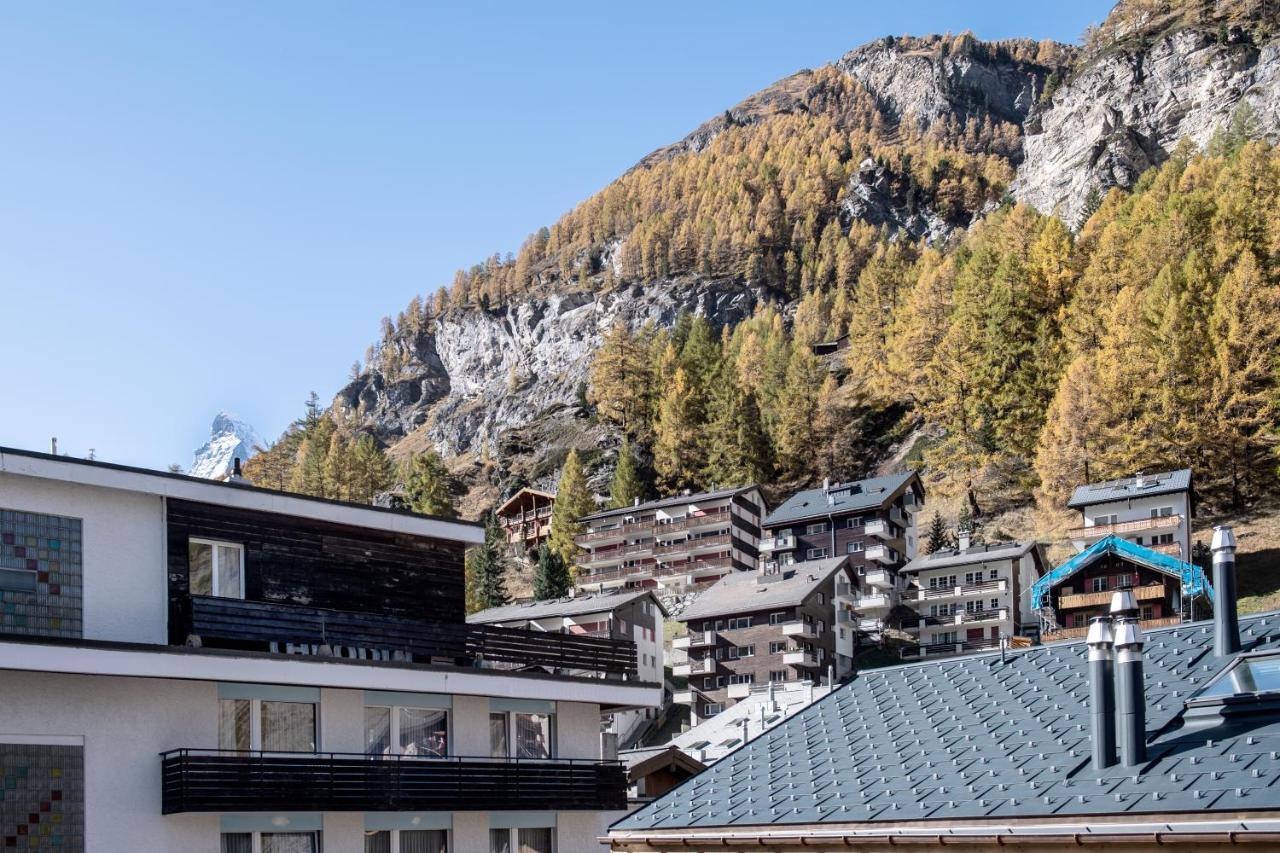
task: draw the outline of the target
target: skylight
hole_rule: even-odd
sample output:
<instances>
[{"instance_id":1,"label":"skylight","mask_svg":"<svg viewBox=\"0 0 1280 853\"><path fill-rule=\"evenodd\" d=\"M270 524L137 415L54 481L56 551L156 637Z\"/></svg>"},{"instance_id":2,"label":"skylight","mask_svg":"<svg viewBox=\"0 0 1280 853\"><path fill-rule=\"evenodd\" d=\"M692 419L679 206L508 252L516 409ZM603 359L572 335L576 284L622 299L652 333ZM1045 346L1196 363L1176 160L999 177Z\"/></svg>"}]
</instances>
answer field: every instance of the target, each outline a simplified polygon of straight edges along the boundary
<instances>
[{"instance_id":1,"label":"skylight","mask_svg":"<svg viewBox=\"0 0 1280 853\"><path fill-rule=\"evenodd\" d=\"M1193 698L1198 699L1226 699L1230 697L1246 697L1280 691L1280 651L1250 656L1240 656L1224 671L1215 678Z\"/></svg>"}]
</instances>

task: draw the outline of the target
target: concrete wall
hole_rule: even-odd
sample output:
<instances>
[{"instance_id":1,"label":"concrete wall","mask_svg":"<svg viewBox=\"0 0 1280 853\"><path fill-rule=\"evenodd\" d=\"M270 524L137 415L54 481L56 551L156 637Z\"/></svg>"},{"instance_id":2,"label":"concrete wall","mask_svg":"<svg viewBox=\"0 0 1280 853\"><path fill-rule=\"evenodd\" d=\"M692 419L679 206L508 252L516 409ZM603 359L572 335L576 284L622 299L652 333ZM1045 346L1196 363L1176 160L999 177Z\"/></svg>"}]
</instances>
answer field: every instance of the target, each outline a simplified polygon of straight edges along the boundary
<instances>
[{"instance_id":1,"label":"concrete wall","mask_svg":"<svg viewBox=\"0 0 1280 853\"><path fill-rule=\"evenodd\" d=\"M161 643L167 640L167 601L163 503L160 497L114 489L86 486L0 472L0 508L72 517L82 519L83 551L82 563L84 635L85 639Z\"/></svg>"},{"instance_id":2,"label":"concrete wall","mask_svg":"<svg viewBox=\"0 0 1280 853\"><path fill-rule=\"evenodd\" d=\"M1187 493L1174 493L1161 495L1137 497L1130 500L1117 501L1082 508L1084 526L1092 526L1099 517L1116 515L1121 522L1149 519L1152 511L1172 506L1173 514L1182 516L1182 521L1177 527L1157 530L1147 530L1124 534L1123 538L1134 540L1140 537L1144 545L1150 545L1152 536L1158 534L1173 533L1173 542L1183 545L1183 559L1190 560L1190 508ZM1077 540L1073 543L1080 550L1087 544L1084 540Z\"/></svg>"}]
</instances>

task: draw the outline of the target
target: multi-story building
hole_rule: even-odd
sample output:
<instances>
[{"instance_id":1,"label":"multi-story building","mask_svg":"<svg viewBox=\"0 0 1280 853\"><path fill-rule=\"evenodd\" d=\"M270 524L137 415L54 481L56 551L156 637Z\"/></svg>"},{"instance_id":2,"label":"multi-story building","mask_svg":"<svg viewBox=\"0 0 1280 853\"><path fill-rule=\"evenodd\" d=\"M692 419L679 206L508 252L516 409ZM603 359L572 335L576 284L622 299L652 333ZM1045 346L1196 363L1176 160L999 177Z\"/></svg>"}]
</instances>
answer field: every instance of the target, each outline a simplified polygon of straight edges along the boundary
<instances>
[{"instance_id":1,"label":"multi-story building","mask_svg":"<svg viewBox=\"0 0 1280 853\"><path fill-rule=\"evenodd\" d=\"M507 541L512 550L522 554L532 551L549 538L551 521L555 498L555 494L525 487L519 490L495 510L495 514L507 537Z\"/></svg>"},{"instance_id":2,"label":"multi-story building","mask_svg":"<svg viewBox=\"0 0 1280 853\"><path fill-rule=\"evenodd\" d=\"M621 587L655 587L680 589L709 584L735 570L749 571L756 569L761 519L766 508L758 487L750 486L673 497L592 514L582 519L586 530L576 538L582 550L577 559L576 587L591 591Z\"/></svg>"},{"instance_id":3,"label":"multi-story building","mask_svg":"<svg viewBox=\"0 0 1280 853\"><path fill-rule=\"evenodd\" d=\"M905 582L898 571L915 557L917 546L914 516L923 503L924 491L917 473L905 472L846 483L824 483L822 487L797 492L766 517L760 548L761 559L766 566L787 566L808 561L847 556L858 581L856 608L859 616L858 629L874 635L900 601Z\"/></svg>"},{"instance_id":4,"label":"multi-story building","mask_svg":"<svg viewBox=\"0 0 1280 853\"><path fill-rule=\"evenodd\" d=\"M600 714L658 703L661 687L638 680L634 643L605 637L557 637L464 622L463 554L483 533L472 524L119 466L0 448L0 828L0 848L44 851L266 853L558 850L593 850L601 831L626 808L625 776L618 764L601 760Z\"/></svg>"},{"instance_id":5,"label":"multi-story building","mask_svg":"<svg viewBox=\"0 0 1280 853\"><path fill-rule=\"evenodd\" d=\"M675 695L677 702L690 704L693 722L721 713L724 708L768 685L806 680L827 682L843 677L850 670L857 641L852 610L856 587L849 557L836 557L793 565L762 568L755 572L734 572L704 591L676 618L686 626L687 634L674 640L673 647L687 653L687 662L673 666L673 675L688 677L688 689Z\"/></svg>"},{"instance_id":6,"label":"multi-story building","mask_svg":"<svg viewBox=\"0 0 1280 853\"><path fill-rule=\"evenodd\" d=\"M1067 507L1081 511L1081 525L1070 530L1068 535L1079 552L1107 536L1115 535L1184 561L1192 561L1191 525L1194 509L1192 473L1189 468L1156 474L1141 474L1128 478L1080 486L1075 489Z\"/></svg>"},{"instance_id":7,"label":"multi-story building","mask_svg":"<svg viewBox=\"0 0 1280 853\"><path fill-rule=\"evenodd\" d=\"M910 581L902 600L919 615L916 624L906 628L918 641L918 646L902 650L904 657L962 653L998 647L1002 639L1038 636L1040 620L1030 601L1029 590L1048 567L1042 546L1033 541L971 544L967 533L961 532L958 547L916 557L901 570Z\"/></svg>"},{"instance_id":8,"label":"multi-story building","mask_svg":"<svg viewBox=\"0 0 1280 853\"><path fill-rule=\"evenodd\" d=\"M660 684L664 682L664 620L668 613L650 589L620 589L597 594L581 594L565 598L523 602L482 610L467 617L468 623L525 629L542 634L601 637L634 643L637 650L638 677L641 682ZM658 708L642 708L616 712L608 716L608 730L623 745L629 744L659 717ZM548 643L556 643L557 637L546 637Z\"/></svg>"}]
</instances>

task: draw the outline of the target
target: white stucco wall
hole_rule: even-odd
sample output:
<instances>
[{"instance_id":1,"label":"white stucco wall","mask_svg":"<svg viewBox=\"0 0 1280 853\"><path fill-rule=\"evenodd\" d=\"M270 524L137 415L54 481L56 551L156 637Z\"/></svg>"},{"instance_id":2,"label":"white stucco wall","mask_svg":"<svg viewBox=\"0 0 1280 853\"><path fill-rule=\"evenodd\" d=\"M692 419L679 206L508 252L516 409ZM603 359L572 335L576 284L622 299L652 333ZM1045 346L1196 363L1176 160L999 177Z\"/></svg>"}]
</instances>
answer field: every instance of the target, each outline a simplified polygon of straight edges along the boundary
<instances>
[{"instance_id":1,"label":"white stucco wall","mask_svg":"<svg viewBox=\"0 0 1280 853\"><path fill-rule=\"evenodd\" d=\"M167 641L167 579L165 565L165 529L162 499L156 496L0 472L0 508L71 517L82 519L83 551L83 605L84 635L86 639L155 643Z\"/></svg>"},{"instance_id":2,"label":"white stucco wall","mask_svg":"<svg viewBox=\"0 0 1280 853\"><path fill-rule=\"evenodd\" d=\"M1142 536L1144 544L1149 544L1152 534L1172 533L1174 542L1182 545L1183 559L1190 560L1190 507L1186 492L1160 495L1139 497L1127 500L1115 501L1082 508L1083 526L1094 526L1099 518L1115 515L1119 523L1149 519L1153 510L1171 507L1174 515L1181 515L1181 522L1177 527L1157 530L1147 530L1124 534L1123 538L1131 540L1138 536ZM1074 541L1075 547L1082 550L1088 543L1083 539Z\"/></svg>"}]
</instances>

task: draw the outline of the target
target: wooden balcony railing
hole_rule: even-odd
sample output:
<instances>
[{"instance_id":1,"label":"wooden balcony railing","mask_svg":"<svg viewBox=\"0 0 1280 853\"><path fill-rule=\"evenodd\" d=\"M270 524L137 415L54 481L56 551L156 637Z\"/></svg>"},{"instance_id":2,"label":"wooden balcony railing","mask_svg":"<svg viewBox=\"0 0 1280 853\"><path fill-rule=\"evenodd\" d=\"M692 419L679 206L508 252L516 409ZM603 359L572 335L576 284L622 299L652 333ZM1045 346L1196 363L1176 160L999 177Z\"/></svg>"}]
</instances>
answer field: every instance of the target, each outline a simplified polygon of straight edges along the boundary
<instances>
[{"instance_id":1,"label":"wooden balcony railing","mask_svg":"<svg viewBox=\"0 0 1280 853\"><path fill-rule=\"evenodd\" d=\"M1056 631L1043 633L1041 640L1045 643L1084 638L1087 634L1088 626L1075 628L1063 629ZM1180 617L1175 616L1156 619L1140 620L1139 624L1144 631L1153 629L1178 625L1182 622Z\"/></svg>"},{"instance_id":2,"label":"wooden balcony railing","mask_svg":"<svg viewBox=\"0 0 1280 853\"><path fill-rule=\"evenodd\" d=\"M1183 517L1179 515L1171 515L1107 524L1077 527L1068 530L1068 537L1074 539L1101 538L1108 535L1122 535L1144 531L1176 528L1182 523Z\"/></svg>"},{"instance_id":3,"label":"wooden balcony railing","mask_svg":"<svg viewBox=\"0 0 1280 853\"><path fill-rule=\"evenodd\" d=\"M638 668L635 642L483 625L408 620L376 614L331 610L285 604L203 596L190 597L187 634L198 637L203 646L243 648L250 645L270 648L270 644L305 644L402 652L422 661L443 658L464 665L496 665L507 668L533 667L635 679Z\"/></svg>"},{"instance_id":4,"label":"wooden balcony railing","mask_svg":"<svg viewBox=\"0 0 1280 853\"><path fill-rule=\"evenodd\" d=\"M625 774L621 763L592 760L550 759L431 758L340 753L271 753L240 751L180 749L162 753L162 813L201 812L341 811L345 812L523 810L619 810L627 808Z\"/></svg>"},{"instance_id":5,"label":"wooden balcony railing","mask_svg":"<svg viewBox=\"0 0 1280 853\"><path fill-rule=\"evenodd\" d=\"M1060 596L1058 605L1060 609L1074 609L1109 604L1114 594L1115 590L1090 593L1073 594ZM1137 601L1162 600L1166 594L1165 586L1161 584L1150 584L1142 586L1134 587L1132 591Z\"/></svg>"}]
</instances>

